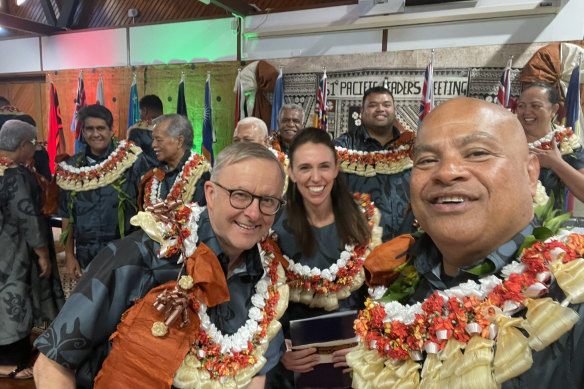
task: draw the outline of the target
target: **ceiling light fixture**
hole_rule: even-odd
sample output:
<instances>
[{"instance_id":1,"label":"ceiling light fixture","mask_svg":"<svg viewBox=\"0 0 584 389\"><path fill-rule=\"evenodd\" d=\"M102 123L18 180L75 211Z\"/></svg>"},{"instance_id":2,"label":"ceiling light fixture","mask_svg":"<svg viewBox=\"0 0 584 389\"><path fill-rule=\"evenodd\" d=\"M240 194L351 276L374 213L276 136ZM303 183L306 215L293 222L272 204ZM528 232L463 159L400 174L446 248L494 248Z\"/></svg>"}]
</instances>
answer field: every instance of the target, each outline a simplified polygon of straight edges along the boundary
<instances>
[{"instance_id":1,"label":"ceiling light fixture","mask_svg":"<svg viewBox=\"0 0 584 389\"><path fill-rule=\"evenodd\" d=\"M17 7L18 6L19 6L25 3L27 0L16 0Z\"/></svg>"}]
</instances>

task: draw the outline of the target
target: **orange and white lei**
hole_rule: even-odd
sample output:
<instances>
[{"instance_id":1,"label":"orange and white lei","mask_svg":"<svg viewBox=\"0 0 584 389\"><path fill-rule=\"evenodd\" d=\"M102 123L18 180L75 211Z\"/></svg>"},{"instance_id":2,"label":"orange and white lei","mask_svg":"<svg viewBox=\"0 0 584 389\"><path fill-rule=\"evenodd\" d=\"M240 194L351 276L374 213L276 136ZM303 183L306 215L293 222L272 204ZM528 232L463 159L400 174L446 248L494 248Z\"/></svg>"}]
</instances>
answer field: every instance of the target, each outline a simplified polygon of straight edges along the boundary
<instances>
[{"instance_id":1,"label":"orange and white lei","mask_svg":"<svg viewBox=\"0 0 584 389\"><path fill-rule=\"evenodd\" d=\"M204 173L210 171L211 167L204 157L192 151L190 156L183 166L166 198L166 201L178 200L179 198L186 202L191 200L196 188L195 184ZM155 173L145 186L144 193L144 209L153 205L160 199L160 183Z\"/></svg>"},{"instance_id":2,"label":"orange and white lei","mask_svg":"<svg viewBox=\"0 0 584 389\"><path fill-rule=\"evenodd\" d=\"M178 388L221 388L225 386L234 388L246 386L266 362L264 355L271 340L282 327L278 320L286 310L288 302L288 288L283 268L275 256L273 247L268 242L259 242L258 247L264 274L255 287L255 293L251 298L252 306L248 313L248 321L232 335L222 334L210 320L205 304L198 300L192 302L200 320L200 331L194 335L194 340L190 350L174 377L173 385ZM196 249L197 241L198 218L205 208L192 203L179 206L173 216L173 220L162 220L147 212L141 212L131 220L133 224L140 225L150 237L165 246L175 246L178 240L186 257L192 255ZM151 333L155 336L164 336L168 329L163 322L155 322ZM193 287L194 279L190 276L182 276L178 283L179 288L187 290ZM174 243L166 243L170 239ZM161 249L161 257L165 250Z\"/></svg>"},{"instance_id":3,"label":"orange and white lei","mask_svg":"<svg viewBox=\"0 0 584 389\"><path fill-rule=\"evenodd\" d=\"M371 152L355 150L351 150L341 147L335 147L340 165L340 170L345 173L369 177L379 174L387 175L399 173L413 167L413 162L411 156L411 146L408 144L403 144L391 150L382 150Z\"/></svg>"},{"instance_id":4,"label":"orange and white lei","mask_svg":"<svg viewBox=\"0 0 584 389\"><path fill-rule=\"evenodd\" d=\"M323 308L328 311L336 310L338 306L338 300L344 299L350 296L351 292L360 288L365 280L363 265L367 256L372 249L381 243L382 230L379 226L380 214L373 204L369 195L356 193L355 197L367 219L372 232L372 237L368 246L346 245L338 260L326 269L311 268L286 257L289 262L289 266L286 270L286 275L290 289L290 301L303 303L312 307Z\"/></svg>"},{"instance_id":5,"label":"orange and white lei","mask_svg":"<svg viewBox=\"0 0 584 389\"><path fill-rule=\"evenodd\" d=\"M56 165L56 182L60 188L77 192L93 190L110 185L123 175L126 170L131 167L137 159L138 155L143 151L131 141L121 140L114 151L103 162L91 166L75 167L68 164L64 161Z\"/></svg>"},{"instance_id":6,"label":"orange and white lei","mask_svg":"<svg viewBox=\"0 0 584 389\"><path fill-rule=\"evenodd\" d=\"M576 233L565 231L543 242L538 242L524 250L520 258L504 267L499 276L483 277L479 282L469 281L447 290L435 292L423 302L412 305L404 305L394 301L386 303L369 298L355 323L355 329L361 340L359 346L347 356L347 362L354 369L353 388L380 388L390 384L399 387L408 383L411 388L424 387L431 383L439 388L460 387L468 387L471 382L480 382L482 388L497 388L504 382L527 371L532 365L531 350L539 351L556 341L561 335L570 330L579 319L578 314L566 305L584 303L584 237L581 229ZM567 296L561 303L541 296L546 293L554 278ZM527 306L526 317L511 317ZM530 337L525 337L519 329L526 330ZM382 295L384 290L376 290L377 296Z\"/></svg>"},{"instance_id":7,"label":"orange and white lei","mask_svg":"<svg viewBox=\"0 0 584 389\"><path fill-rule=\"evenodd\" d=\"M551 149L552 139L555 139L558 147L562 155L572 154L575 149L582 147L577 135L568 127L558 126L543 137L533 142L528 143L529 147L543 150L547 150Z\"/></svg>"},{"instance_id":8,"label":"orange and white lei","mask_svg":"<svg viewBox=\"0 0 584 389\"><path fill-rule=\"evenodd\" d=\"M270 341L282 327L278 320L286 310L288 299L288 290L283 269L275 258L271 246L262 241L258 246L265 271L262 279L256 284L255 293L251 298L253 307L249 310L247 322L232 335L222 334L211 321L206 312L206 306L200 301L194 302L200 321L200 330L196 335L190 351L175 375L173 385L179 388L204 388L245 387L267 361L264 356Z\"/></svg>"},{"instance_id":9,"label":"orange and white lei","mask_svg":"<svg viewBox=\"0 0 584 389\"><path fill-rule=\"evenodd\" d=\"M3 156L0 156L0 176L3 176L5 171L7 168L16 167L16 164L10 159Z\"/></svg>"}]
</instances>

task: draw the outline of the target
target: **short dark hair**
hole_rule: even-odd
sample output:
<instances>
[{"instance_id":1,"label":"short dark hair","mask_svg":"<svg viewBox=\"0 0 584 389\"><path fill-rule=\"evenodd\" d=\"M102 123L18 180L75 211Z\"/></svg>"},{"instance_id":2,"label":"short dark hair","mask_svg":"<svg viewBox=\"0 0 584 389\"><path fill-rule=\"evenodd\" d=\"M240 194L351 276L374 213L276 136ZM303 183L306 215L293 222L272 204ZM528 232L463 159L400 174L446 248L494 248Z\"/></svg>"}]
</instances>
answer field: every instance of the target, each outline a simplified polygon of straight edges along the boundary
<instances>
[{"instance_id":1,"label":"short dark hair","mask_svg":"<svg viewBox=\"0 0 584 389\"><path fill-rule=\"evenodd\" d=\"M0 96L0 107L5 106L10 106L10 101L6 98L2 96Z\"/></svg>"},{"instance_id":2,"label":"short dark hair","mask_svg":"<svg viewBox=\"0 0 584 389\"><path fill-rule=\"evenodd\" d=\"M92 104L94 105L89 105L83 108L79 112L79 119L84 127L85 123L85 120L90 117L102 119L104 120L110 129L113 129L113 116L110 110L104 106L97 104Z\"/></svg>"},{"instance_id":3,"label":"short dark hair","mask_svg":"<svg viewBox=\"0 0 584 389\"><path fill-rule=\"evenodd\" d=\"M162 113L163 111L163 104L161 100L158 96L154 95L147 95L143 97L142 97L139 102L139 107L142 108L146 108L161 112Z\"/></svg>"},{"instance_id":4,"label":"short dark hair","mask_svg":"<svg viewBox=\"0 0 584 389\"><path fill-rule=\"evenodd\" d=\"M27 114L22 114L14 117L13 119L22 121L30 124L36 127L36 122L33 117Z\"/></svg>"},{"instance_id":5,"label":"short dark hair","mask_svg":"<svg viewBox=\"0 0 584 389\"><path fill-rule=\"evenodd\" d=\"M331 197L337 232L342 245L351 244L366 245L371 236L371 232L367 220L347 186L340 171L334 181L331 193ZM300 246L303 256L311 257L316 247L316 243L304 204L302 196L296 185L290 182L287 189L286 196L287 200L286 211L288 221L296 240ZM309 127L297 132L292 140L289 151L290 168L293 168L295 152L300 146L309 143L326 145L334 155L335 163L338 163L336 151L329 134L321 129Z\"/></svg>"},{"instance_id":6,"label":"short dark hair","mask_svg":"<svg viewBox=\"0 0 584 389\"><path fill-rule=\"evenodd\" d=\"M362 104L364 105L367 97L372 94L387 94L391 97L392 101L395 101L393 95L390 90L382 86L375 86L368 89L364 92L363 97Z\"/></svg>"},{"instance_id":7,"label":"short dark hair","mask_svg":"<svg viewBox=\"0 0 584 389\"><path fill-rule=\"evenodd\" d=\"M541 82L535 82L528 85L524 88L522 93L531 88L537 87L545 90L548 98L548 101L553 105L559 103L559 93L557 89L553 86L549 84Z\"/></svg>"}]
</instances>

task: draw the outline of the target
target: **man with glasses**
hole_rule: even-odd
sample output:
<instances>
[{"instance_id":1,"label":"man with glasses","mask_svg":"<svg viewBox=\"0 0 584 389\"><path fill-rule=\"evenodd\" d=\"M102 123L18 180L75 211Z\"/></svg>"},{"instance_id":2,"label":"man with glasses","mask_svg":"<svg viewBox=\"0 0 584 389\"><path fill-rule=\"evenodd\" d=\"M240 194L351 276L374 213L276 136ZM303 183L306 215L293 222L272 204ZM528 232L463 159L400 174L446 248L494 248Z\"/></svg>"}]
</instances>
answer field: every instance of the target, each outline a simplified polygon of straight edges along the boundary
<instances>
[{"instance_id":1,"label":"man with glasses","mask_svg":"<svg viewBox=\"0 0 584 389\"><path fill-rule=\"evenodd\" d=\"M274 243L266 246L265 238L280 207L285 204L281 196L285 177L282 167L268 149L253 143L238 143L228 147L217 156L210 180L204 184L207 210L191 204L187 207L200 215L180 224L180 233L188 242L189 236L197 236L197 248L191 256L186 242L177 251L186 253L186 273L195 262L198 270L191 274L195 284L200 285L205 274L215 274L207 281L214 298L221 294L221 284L226 284L228 298L215 305L206 303L208 323L199 325L196 316L203 320L200 311L189 312L190 323L195 323L191 329L188 323L179 337L188 343L181 351L165 352L167 345L174 340L179 329L176 324L168 324L168 334L158 338L151 334L152 323L164 320L164 315L153 308L150 298L166 296L159 285L178 279L179 274L184 274L177 254L164 257L176 236L171 234L160 240L150 222L141 222L146 233L139 231L111 244L99 253L57 318L35 344L41 353L35 367L36 388L90 388L105 356L109 354L95 382L95 388L127 387L132 384L142 387L177 387L200 387L210 376L205 372L218 373L219 367L206 367L214 361L193 341L202 330L206 331L211 345L233 334L244 337L250 321L259 319L253 313L260 313L259 321L265 317L269 304L263 300L272 295L269 288L265 293L265 277L271 273L269 264L277 264L268 253L278 251ZM240 386L250 381L248 388L263 388L265 374L275 365L284 353L284 340L277 322L269 325L263 347L252 347L251 371L238 366L233 368L247 377L238 376ZM278 293L282 301L272 308L280 315L287 304L287 287L283 278L279 278ZM169 215L177 215L187 208L179 206L176 211L165 210L156 220L169 220ZM152 220L149 213L140 213L133 221ZM201 270L203 265L216 265L215 272ZM210 253L200 263L199 250ZM215 383L234 384L229 377ZM226 354L235 348L223 342ZM111 348L108 339L117 328ZM118 326L122 313L131 306L123 320ZM198 302L206 299L197 294ZM139 381L149 381L141 386ZM284 270L278 265L278 273ZM148 366L141 370L137 366Z\"/></svg>"},{"instance_id":2,"label":"man with glasses","mask_svg":"<svg viewBox=\"0 0 584 389\"><path fill-rule=\"evenodd\" d=\"M80 152L56 166L56 179L60 189L58 214L62 219L63 233L60 240L65 246L67 274L76 280L95 256L108 242L118 239L131 231L130 218L137 213L136 197L138 185L142 176L150 167L140 148L127 141L118 142L114 140L113 121L112 113L105 107L96 104L87 106L80 111L79 118L83 125L82 133L85 145Z\"/></svg>"}]
</instances>

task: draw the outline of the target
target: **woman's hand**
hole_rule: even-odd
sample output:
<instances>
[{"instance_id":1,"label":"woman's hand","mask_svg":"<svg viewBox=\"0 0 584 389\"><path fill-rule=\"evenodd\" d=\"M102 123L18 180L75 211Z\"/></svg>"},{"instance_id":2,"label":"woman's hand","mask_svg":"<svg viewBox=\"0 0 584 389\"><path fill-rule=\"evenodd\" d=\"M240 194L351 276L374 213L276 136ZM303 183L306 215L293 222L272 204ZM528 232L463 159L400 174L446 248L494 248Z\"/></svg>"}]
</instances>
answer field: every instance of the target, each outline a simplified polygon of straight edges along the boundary
<instances>
[{"instance_id":1,"label":"woman's hand","mask_svg":"<svg viewBox=\"0 0 584 389\"><path fill-rule=\"evenodd\" d=\"M549 149L544 150L533 148L531 150L537 157L539 161L541 167L548 168L553 170L557 165L563 161L562 157L557 145L555 138L553 138Z\"/></svg>"},{"instance_id":2,"label":"woman's hand","mask_svg":"<svg viewBox=\"0 0 584 389\"><path fill-rule=\"evenodd\" d=\"M39 276L42 278L48 277L51 273L52 268L50 259L46 256L42 256L38 258L39 265L41 272Z\"/></svg>"},{"instance_id":3,"label":"woman's hand","mask_svg":"<svg viewBox=\"0 0 584 389\"><path fill-rule=\"evenodd\" d=\"M344 373L350 372L351 370L346 361L346 355L355 348L353 347L349 348L347 348L339 350L333 352L333 367L337 368L338 367L344 367L343 372Z\"/></svg>"},{"instance_id":4,"label":"woman's hand","mask_svg":"<svg viewBox=\"0 0 584 389\"><path fill-rule=\"evenodd\" d=\"M78 261L74 255L67 255L66 258L66 271L69 277L70 277L75 280L78 280L81 276L83 274Z\"/></svg>"},{"instance_id":5,"label":"woman's hand","mask_svg":"<svg viewBox=\"0 0 584 389\"><path fill-rule=\"evenodd\" d=\"M318 365L320 361L320 357L316 352L316 348L309 348L296 351L293 351L290 349L291 345L291 341L289 339L285 339L288 351L284 355L281 360L283 364L288 370L300 373L305 373L313 370L314 366Z\"/></svg>"}]
</instances>

